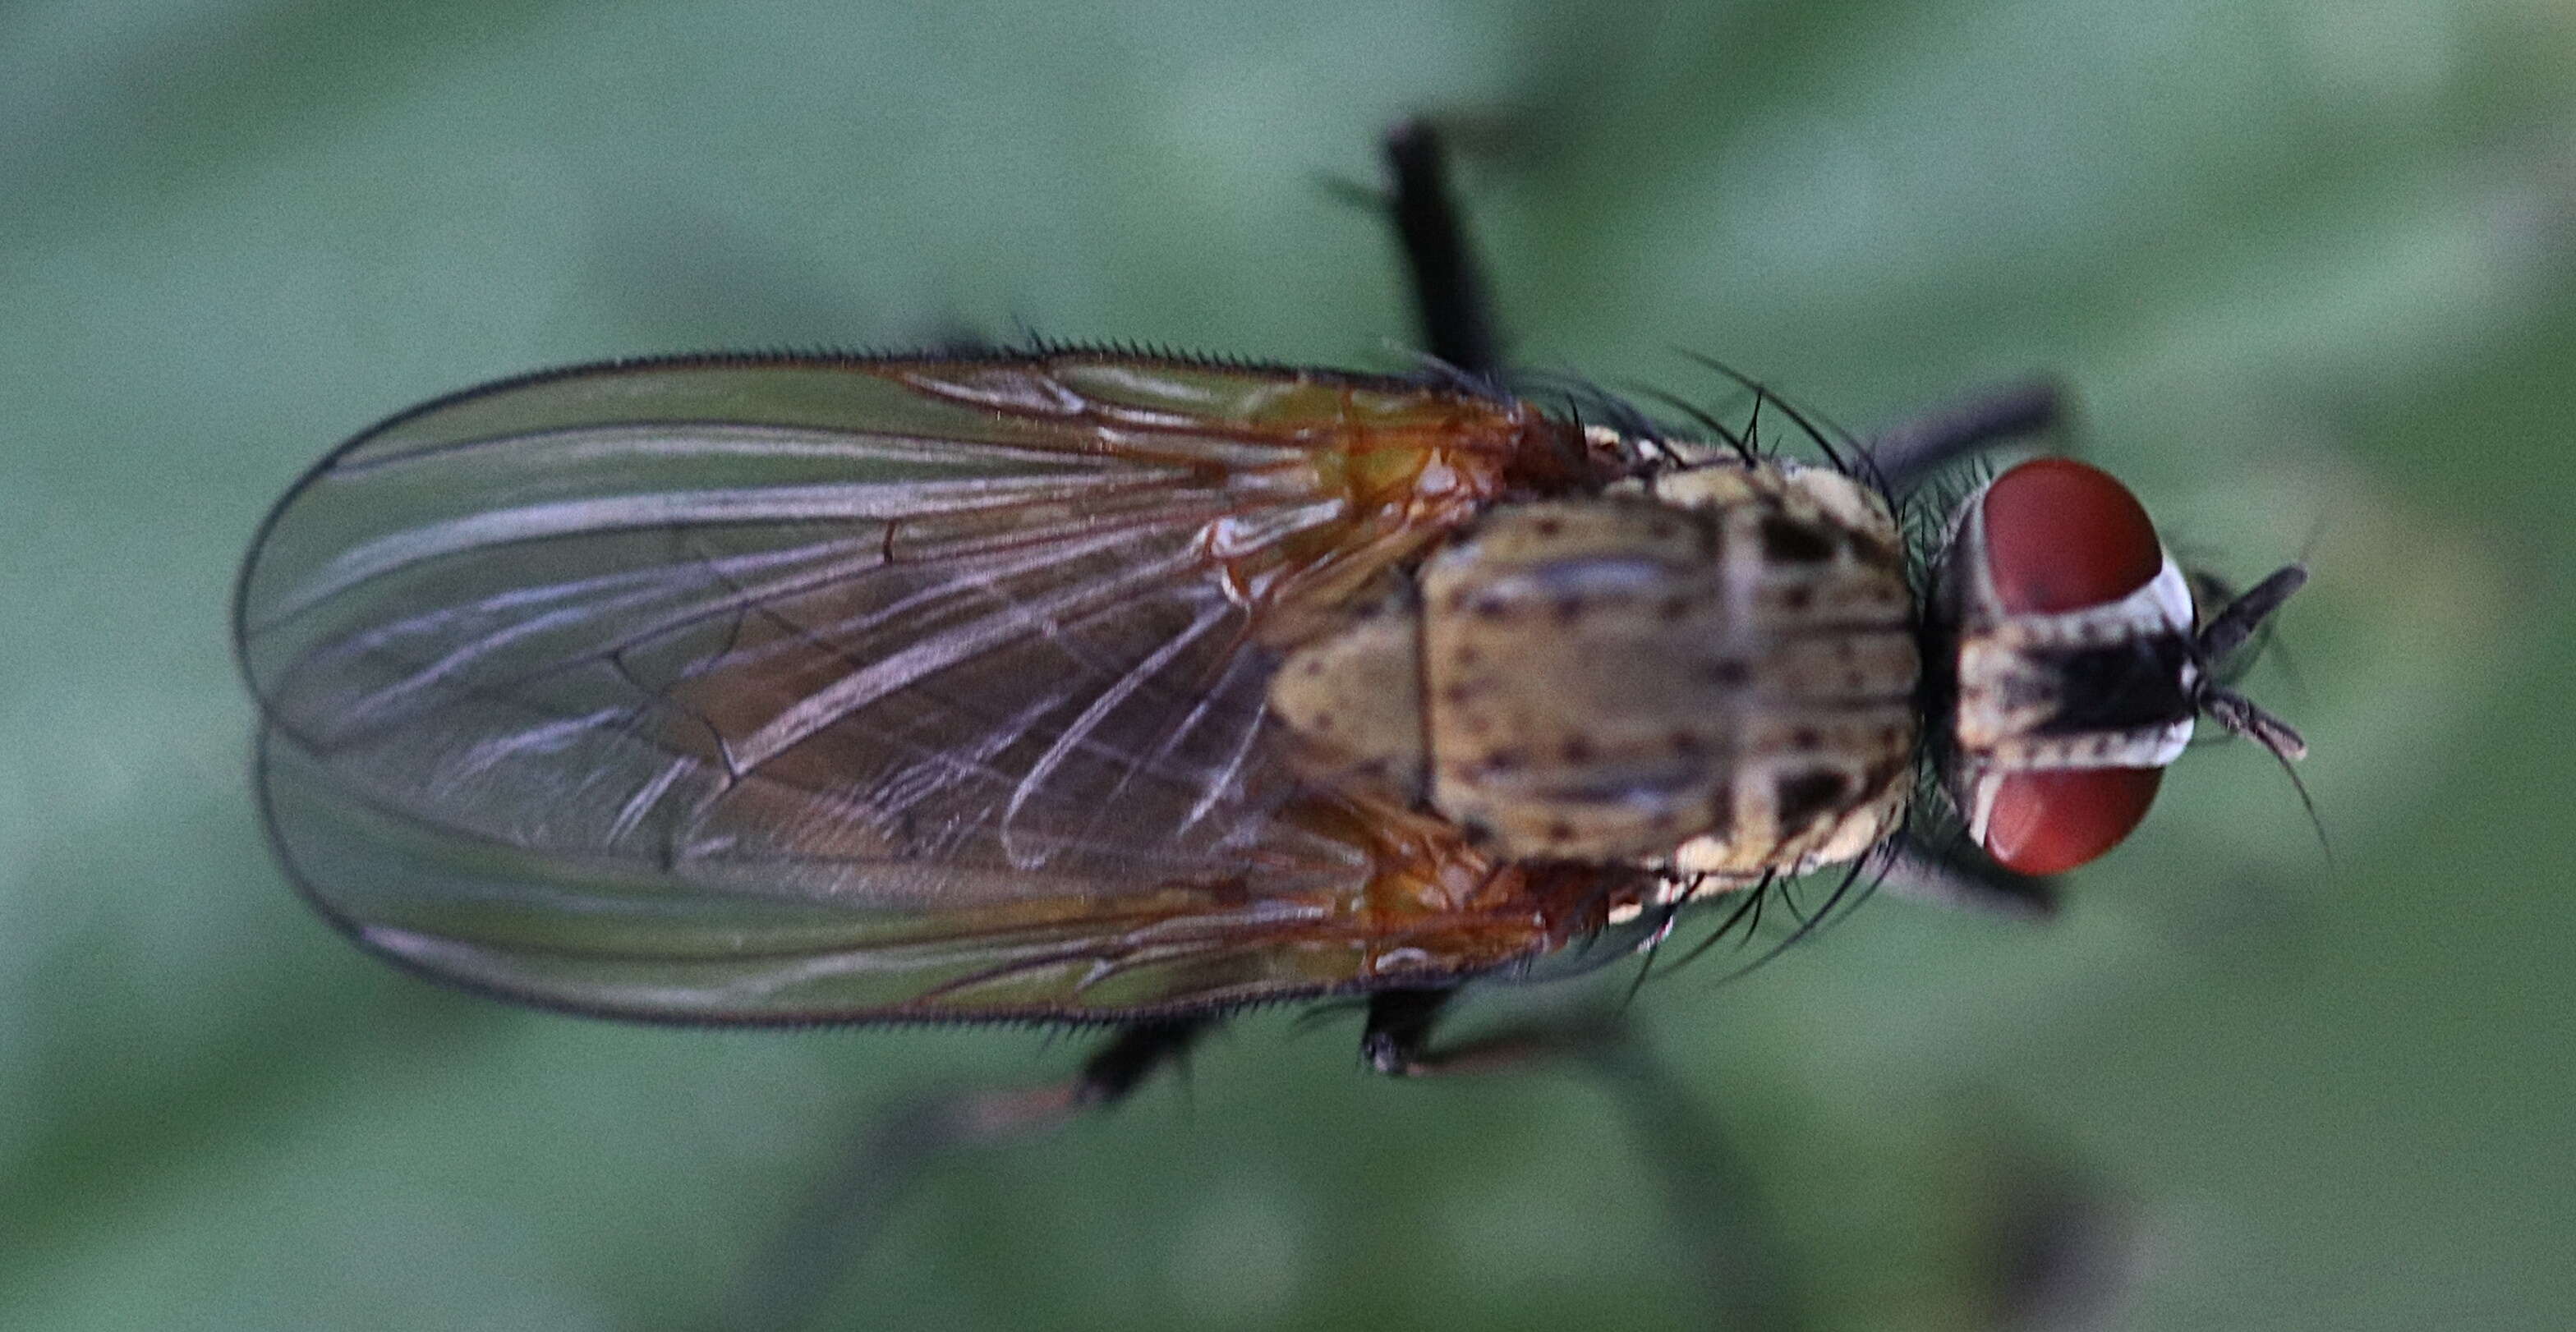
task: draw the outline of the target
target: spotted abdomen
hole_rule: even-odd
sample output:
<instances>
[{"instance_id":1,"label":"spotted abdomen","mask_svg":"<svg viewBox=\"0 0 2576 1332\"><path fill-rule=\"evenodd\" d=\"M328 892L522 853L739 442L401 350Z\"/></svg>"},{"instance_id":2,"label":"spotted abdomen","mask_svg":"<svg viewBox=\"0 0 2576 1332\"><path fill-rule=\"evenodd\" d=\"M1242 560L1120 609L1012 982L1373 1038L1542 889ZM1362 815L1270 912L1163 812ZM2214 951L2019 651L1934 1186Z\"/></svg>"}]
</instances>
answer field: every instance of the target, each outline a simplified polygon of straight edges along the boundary
<instances>
[{"instance_id":1,"label":"spotted abdomen","mask_svg":"<svg viewBox=\"0 0 2576 1332\"><path fill-rule=\"evenodd\" d=\"M1275 713L1301 740L1322 780L1376 783L1457 823L1506 858L1679 863L1685 870L1747 876L1855 855L1883 835L1901 805L1914 742L1917 660L1895 527L1875 499L1834 473L1769 466L1716 466L1663 478L1656 491L1501 507L1422 566L1412 585L1369 618L1294 653L1271 691Z\"/></svg>"}]
</instances>

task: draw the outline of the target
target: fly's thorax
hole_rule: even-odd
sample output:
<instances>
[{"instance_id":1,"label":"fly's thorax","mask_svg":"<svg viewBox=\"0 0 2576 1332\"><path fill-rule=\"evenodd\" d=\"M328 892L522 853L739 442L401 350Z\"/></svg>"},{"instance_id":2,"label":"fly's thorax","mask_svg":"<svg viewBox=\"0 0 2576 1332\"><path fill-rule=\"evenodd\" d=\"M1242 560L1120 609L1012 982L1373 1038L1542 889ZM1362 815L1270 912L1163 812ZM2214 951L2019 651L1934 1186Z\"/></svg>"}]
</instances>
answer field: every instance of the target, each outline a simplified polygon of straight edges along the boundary
<instances>
[{"instance_id":1,"label":"fly's thorax","mask_svg":"<svg viewBox=\"0 0 2576 1332\"><path fill-rule=\"evenodd\" d=\"M1405 792L1511 859L1664 862L1721 873L1753 873L1856 854L1883 835L1901 807L1915 736L1916 655L1900 548L1884 505L1836 473L1726 463L1669 475L1621 494L1504 506L1422 565L1411 588L1289 656L1272 687L1272 706L1319 779Z\"/></svg>"},{"instance_id":2,"label":"fly's thorax","mask_svg":"<svg viewBox=\"0 0 2576 1332\"><path fill-rule=\"evenodd\" d=\"M1724 516L1733 540L1727 557L1735 568L1758 568L1775 591L1766 601L1769 671L1747 706L1766 728L1738 758L1733 776L1731 819L1679 847L1672 860L1682 875L1750 881L1772 872L1793 873L1858 857L1897 828L1909 797L1919 718L1916 703L1920 666L1902 536L1884 496L1836 470L1765 461L1748 467L1709 466L1668 474L1652 482L1657 498Z\"/></svg>"}]
</instances>

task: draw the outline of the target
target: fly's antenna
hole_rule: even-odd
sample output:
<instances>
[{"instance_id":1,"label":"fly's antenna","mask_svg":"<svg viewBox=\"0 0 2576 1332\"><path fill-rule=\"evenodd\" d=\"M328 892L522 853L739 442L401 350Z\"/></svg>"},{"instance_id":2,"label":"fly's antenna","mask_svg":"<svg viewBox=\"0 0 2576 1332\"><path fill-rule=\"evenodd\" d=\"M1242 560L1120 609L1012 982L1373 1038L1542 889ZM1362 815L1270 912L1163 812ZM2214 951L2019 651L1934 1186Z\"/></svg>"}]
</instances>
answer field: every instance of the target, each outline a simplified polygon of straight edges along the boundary
<instances>
[{"instance_id":1,"label":"fly's antenna","mask_svg":"<svg viewBox=\"0 0 2576 1332\"><path fill-rule=\"evenodd\" d=\"M2216 671L2260 630L2266 620L2308 581L2306 566L2295 562L2280 569L2228 603L2196 635L2190 647L2202 680L2192 699L2196 709L2233 733L2253 738L2285 762L2305 757L2307 746L2295 729L2237 692L2216 682Z\"/></svg>"},{"instance_id":2,"label":"fly's antenna","mask_svg":"<svg viewBox=\"0 0 2576 1332\"><path fill-rule=\"evenodd\" d=\"M2269 752L2287 775L2329 859L2332 855L2330 842L2310 795L2293 765L2307 754L2307 743L2294 727L2219 680L2219 673L2227 661L2257 636L2271 616L2309 579L2305 564L2295 562L2280 569L2225 605L2196 635L2189 646L2198 671L2191 701L2195 709L2231 734L2249 738Z\"/></svg>"}]
</instances>

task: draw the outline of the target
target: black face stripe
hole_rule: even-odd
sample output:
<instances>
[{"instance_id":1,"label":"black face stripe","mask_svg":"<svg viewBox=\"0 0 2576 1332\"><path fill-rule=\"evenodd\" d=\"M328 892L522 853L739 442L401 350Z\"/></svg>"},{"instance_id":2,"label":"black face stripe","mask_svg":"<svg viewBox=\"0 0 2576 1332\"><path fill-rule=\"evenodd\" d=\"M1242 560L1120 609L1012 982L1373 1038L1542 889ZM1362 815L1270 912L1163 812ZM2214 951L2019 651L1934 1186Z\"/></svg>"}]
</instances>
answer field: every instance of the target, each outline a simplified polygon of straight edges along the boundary
<instances>
[{"instance_id":1,"label":"black face stripe","mask_svg":"<svg viewBox=\"0 0 2576 1332\"><path fill-rule=\"evenodd\" d=\"M2183 687L2182 671L2190 658L2188 641L2180 634L2156 634L2106 646L2034 652L2031 661L2057 683L2057 711L2036 731L2040 735L2059 735L2137 730L2191 719L2195 710Z\"/></svg>"}]
</instances>

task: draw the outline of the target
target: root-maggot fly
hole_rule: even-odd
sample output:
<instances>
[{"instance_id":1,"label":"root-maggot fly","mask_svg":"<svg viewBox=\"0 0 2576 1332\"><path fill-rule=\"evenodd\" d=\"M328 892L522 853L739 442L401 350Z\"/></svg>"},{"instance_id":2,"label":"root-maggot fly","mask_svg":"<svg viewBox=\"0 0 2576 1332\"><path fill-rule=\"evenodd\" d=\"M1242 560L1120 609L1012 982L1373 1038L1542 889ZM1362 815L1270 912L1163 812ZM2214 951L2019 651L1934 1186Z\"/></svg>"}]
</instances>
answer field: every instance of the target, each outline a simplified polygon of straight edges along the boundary
<instances>
[{"instance_id":1,"label":"root-maggot fly","mask_svg":"<svg viewBox=\"0 0 2576 1332\"><path fill-rule=\"evenodd\" d=\"M259 783L275 847L315 907L367 948L432 977L543 1006L630 1018L723 1023L1021 1019L1124 1027L1087 1077L1113 1096L1207 1020L1249 1003L1368 995L1368 1057L1385 1072L1424 1070L1431 1012L1462 981L1520 974L1581 944L1646 939L1688 903L1741 901L1779 879L1834 865L1957 899L2026 904L2132 829L2199 716L2295 757L2297 735L2224 685L2220 667L2304 576L2295 565L2207 612L2130 492L2090 465L2046 457L2007 469L1934 525L1935 556L1910 555L1899 507L1936 468L2050 423L2053 393L2013 391L1804 466L1708 416L1686 435L1599 394L1517 397L1506 385L1428 133L1395 136L1395 212L1422 305L1432 370L1394 377L1062 347L917 356L706 356L585 366L487 385L404 412L341 446L293 487L262 529L238 588L237 649L262 714Z\"/></svg>"}]
</instances>

